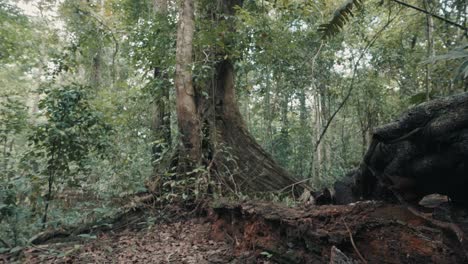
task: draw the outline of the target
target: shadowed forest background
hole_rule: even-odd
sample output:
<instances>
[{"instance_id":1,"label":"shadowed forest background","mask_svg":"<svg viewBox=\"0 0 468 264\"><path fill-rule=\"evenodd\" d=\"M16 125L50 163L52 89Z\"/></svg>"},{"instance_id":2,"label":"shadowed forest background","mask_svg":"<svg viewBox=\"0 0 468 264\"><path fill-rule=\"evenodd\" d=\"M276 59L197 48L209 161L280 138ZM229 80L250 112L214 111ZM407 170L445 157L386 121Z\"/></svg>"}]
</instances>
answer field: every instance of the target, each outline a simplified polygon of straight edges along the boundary
<instances>
[{"instance_id":1,"label":"shadowed forest background","mask_svg":"<svg viewBox=\"0 0 468 264\"><path fill-rule=\"evenodd\" d=\"M340 180L351 170L359 166L371 142L374 128L392 121L409 108L430 100L459 94L468 91L467 2L462 0L386 1L222 0L173 1L169 0L45 0L16 1L0 0L0 251L26 245L34 235L44 230L91 223L114 215L138 193L153 193L157 203L195 201L209 197L216 201L223 197L237 200L266 199L295 206L303 189L318 192ZM188 33L181 31L180 22L186 18L190 29L190 19L184 9L187 2L192 2L193 38L185 51ZM185 116L180 113L188 109L179 92L181 88L191 96L196 109ZM297 185L302 185L299 192L292 187ZM186 89L189 82L193 92Z\"/></svg>"}]
</instances>

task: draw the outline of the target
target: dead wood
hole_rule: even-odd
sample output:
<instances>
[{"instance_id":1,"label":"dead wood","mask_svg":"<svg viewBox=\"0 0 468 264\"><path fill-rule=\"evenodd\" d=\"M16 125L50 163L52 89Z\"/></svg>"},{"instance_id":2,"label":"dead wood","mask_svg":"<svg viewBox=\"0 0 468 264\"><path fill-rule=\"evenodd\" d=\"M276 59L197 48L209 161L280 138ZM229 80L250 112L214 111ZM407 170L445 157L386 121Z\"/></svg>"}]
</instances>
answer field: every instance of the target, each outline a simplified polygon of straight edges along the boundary
<instances>
[{"instance_id":1,"label":"dead wood","mask_svg":"<svg viewBox=\"0 0 468 264\"><path fill-rule=\"evenodd\" d=\"M358 249L354 241L354 239L351 231L345 221L343 219L343 222L349 234L349 238L354 250L359 257L363 263L367 264L367 262L362 255Z\"/></svg>"},{"instance_id":2,"label":"dead wood","mask_svg":"<svg viewBox=\"0 0 468 264\"><path fill-rule=\"evenodd\" d=\"M259 253L268 252L275 263L328 263L333 259L331 248L334 246L341 249L344 256L348 256L349 263L362 258L361 262L376 263L464 263L468 260L465 255L461 245L455 236L437 228L423 218L413 214L404 206L387 204L379 202L361 202L350 205L336 205L318 206L301 209L290 208L269 203L256 202L240 203L222 203L217 205L210 214L213 222L212 238L223 239L227 236L231 237L237 252L255 250ZM359 250L354 249L352 239Z\"/></svg>"},{"instance_id":3,"label":"dead wood","mask_svg":"<svg viewBox=\"0 0 468 264\"><path fill-rule=\"evenodd\" d=\"M336 247L334 246L332 246L330 256L330 264L354 264L359 262L355 261L354 261L348 257L341 251Z\"/></svg>"},{"instance_id":4,"label":"dead wood","mask_svg":"<svg viewBox=\"0 0 468 264\"><path fill-rule=\"evenodd\" d=\"M392 199L394 192L399 193L405 201L415 204L425 196L434 193L446 195L453 201L464 203L468 202L468 194L465 190L468 185L468 93L436 100L416 106L403 114L394 122L379 127L374 130L372 142L363 160L359 173L355 173L356 190L360 196L366 199Z\"/></svg>"},{"instance_id":5,"label":"dead wood","mask_svg":"<svg viewBox=\"0 0 468 264\"><path fill-rule=\"evenodd\" d=\"M467 249L464 234L468 232L466 204L468 203L468 194L465 190L468 186L468 92L454 96L435 100L417 106L410 109L393 122L374 129L372 140L359 168L351 172L341 181L335 184L336 202L340 204L344 204L361 199L383 200L402 204L415 216L423 219L432 226L452 234ZM437 206L423 207L418 203L426 196L434 194L445 195L450 202L440 202Z\"/></svg>"},{"instance_id":6,"label":"dead wood","mask_svg":"<svg viewBox=\"0 0 468 264\"><path fill-rule=\"evenodd\" d=\"M130 200L128 204L121 209L119 213L110 217L105 218L95 222L88 223L84 223L80 225L63 227L64 228L52 229L46 230L33 236L29 241L30 244L37 245L51 242L52 241L60 241L77 239L79 235L88 234L93 234L113 230L117 230L131 226L130 227L143 217L145 208L154 201L154 196L150 194L146 194L142 195L136 195Z\"/></svg>"}]
</instances>

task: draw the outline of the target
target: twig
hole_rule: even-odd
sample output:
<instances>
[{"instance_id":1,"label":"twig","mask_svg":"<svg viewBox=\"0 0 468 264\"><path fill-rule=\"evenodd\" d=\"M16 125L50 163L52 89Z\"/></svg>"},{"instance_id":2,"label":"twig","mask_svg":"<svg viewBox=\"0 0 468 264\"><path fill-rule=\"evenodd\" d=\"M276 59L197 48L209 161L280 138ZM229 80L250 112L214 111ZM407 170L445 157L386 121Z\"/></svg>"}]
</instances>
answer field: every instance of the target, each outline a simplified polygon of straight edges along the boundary
<instances>
[{"instance_id":1,"label":"twig","mask_svg":"<svg viewBox=\"0 0 468 264\"><path fill-rule=\"evenodd\" d=\"M289 185L277 191L278 192L280 193L287 189L291 187L295 187L294 186L308 181L312 179L311 178L307 178L302 180Z\"/></svg>"},{"instance_id":2,"label":"twig","mask_svg":"<svg viewBox=\"0 0 468 264\"><path fill-rule=\"evenodd\" d=\"M356 253L359 257L363 263L367 264L368 263L361 254L357 248L355 243L353 237L352 233L344 219L344 217L342 220L344 224L349 235L350 240L353 247Z\"/></svg>"}]
</instances>

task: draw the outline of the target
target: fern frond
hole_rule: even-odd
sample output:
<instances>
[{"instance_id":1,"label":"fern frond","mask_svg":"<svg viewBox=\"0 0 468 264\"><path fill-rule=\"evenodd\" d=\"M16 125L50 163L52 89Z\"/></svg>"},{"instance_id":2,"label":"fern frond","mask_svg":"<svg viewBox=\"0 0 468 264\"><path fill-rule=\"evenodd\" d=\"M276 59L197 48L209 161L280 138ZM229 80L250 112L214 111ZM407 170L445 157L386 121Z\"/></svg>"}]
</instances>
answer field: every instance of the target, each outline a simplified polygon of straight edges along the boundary
<instances>
[{"instance_id":1,"label":"fern frond","mask_svg":"<svg viewBox=\"0 0 468 264\"><path fill-rule=\"evenodd\" d=\"M326 39L331 37L335 35L341 31L346 23L349 21L350 17L354 17L353 10L355 8L361 8L363 4L363 0L348 0L342 4L334 13L332 19L327 23L319 26L319 31L323 33L322 37Z\"/></svg>"}]
</instances>

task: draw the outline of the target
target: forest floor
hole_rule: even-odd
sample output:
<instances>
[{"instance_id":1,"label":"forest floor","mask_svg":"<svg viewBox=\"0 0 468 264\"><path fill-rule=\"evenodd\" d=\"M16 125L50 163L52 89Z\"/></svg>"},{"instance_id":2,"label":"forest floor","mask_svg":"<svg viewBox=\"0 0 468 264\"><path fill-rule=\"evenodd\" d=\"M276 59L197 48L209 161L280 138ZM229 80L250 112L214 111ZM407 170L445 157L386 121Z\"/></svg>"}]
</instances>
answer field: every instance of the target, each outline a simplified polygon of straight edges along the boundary
<instances>
[{"instance_id":1,"label":"forest floor","mask_svg":"<svg viewBox=\"0 0 468 264\"><path fill-rule=\"evenodd\" d=\"M249 261L253 263L269 263L258 258L251 252L244 252L239 255L234 253L234 248L226 241L217 241L210 239L211 224L201 217L188 220L166 224L155 225L136 232L128 229L118 233L102 233L92 240L41 245L27 248L23 251L20 262L25 263L185 263L189 264L222 263L245 263ZM10 262L6 259L2 259L4 264ZM0 256L0 263L3 262Z\"/></svg>"},{"instance_id":2,"label":"forest floor","mask_svg":"<svg viewBox=\"0 0 468 264\"><path fill-rule=\"evenodd\" d=\"M146 219L149 215L162 211L156 210L137 219L141 222L124 223L124 230L120 227L91 235L81 235L72 239L54 239L43 244L26 247L14 253L0 255L0 264L7 263L134 263L184 263L188 264L223 263L271 263L267 257L254 250L236 251L232 241L223 239L224 234L213 234L213 223L209 217L202 217L194 215L192 211L180 208L171 208L172 215L161 217L165 219L159 223Z\"/></svg>"},{"instance_id":3,"label":"forest floor","mask_svg":"<svg viewBox=\"0 0 468 264\"><path fill-rule=\"evenodd\" d=\"M409 211L405 206L372 201L360 202L348 205L307 206L292 208L283 205L257 201L240 203L232 202L219 202L203 208L195 214L193 208L172 210L170 216L160 220L154 219L155 213L162 213L153 209L153 220L148 222L148 210L142 210L142 214L127 219L123 225L115 226L109 230L76 236L72 239L53 239L41 244L25 248L15 254L0 255L0 263L195 263L199 264L210 263L408 263L467 263L465 239L461 239L449 228L442 228Z\"/></svg>"}]
</instances>

